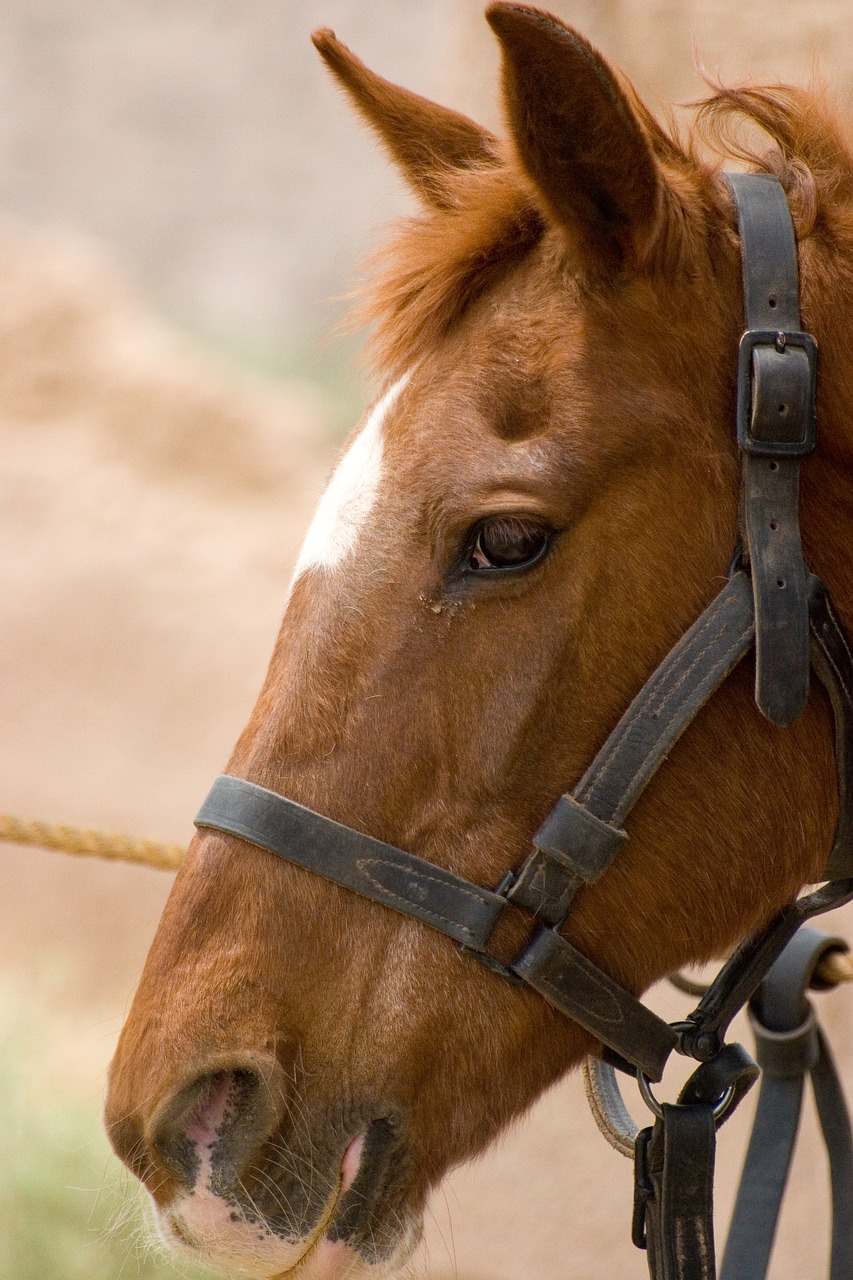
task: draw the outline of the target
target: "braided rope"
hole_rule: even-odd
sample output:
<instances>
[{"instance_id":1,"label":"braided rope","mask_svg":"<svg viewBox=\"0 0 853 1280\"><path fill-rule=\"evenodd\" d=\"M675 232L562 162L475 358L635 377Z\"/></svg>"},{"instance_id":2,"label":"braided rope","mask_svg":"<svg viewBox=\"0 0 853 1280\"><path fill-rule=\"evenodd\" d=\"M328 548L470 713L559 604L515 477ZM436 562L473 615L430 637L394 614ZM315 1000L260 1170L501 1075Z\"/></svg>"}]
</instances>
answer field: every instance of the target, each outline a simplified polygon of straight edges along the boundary
<instances>
[{"instance_id":1,"label":"braided rope","mask_svg":"<svg viewBox=\"0 0 853 1280\"><path fill-rule=\"evenodd\" d=\"M98 830L22 819L12 815L0 814L0 842L31 846L82 856L92 856L108 860L128 862L173 871L177 870L184 858L185 846L137 838L118 833L106 833Z\"/></svg>"}]
</instances>

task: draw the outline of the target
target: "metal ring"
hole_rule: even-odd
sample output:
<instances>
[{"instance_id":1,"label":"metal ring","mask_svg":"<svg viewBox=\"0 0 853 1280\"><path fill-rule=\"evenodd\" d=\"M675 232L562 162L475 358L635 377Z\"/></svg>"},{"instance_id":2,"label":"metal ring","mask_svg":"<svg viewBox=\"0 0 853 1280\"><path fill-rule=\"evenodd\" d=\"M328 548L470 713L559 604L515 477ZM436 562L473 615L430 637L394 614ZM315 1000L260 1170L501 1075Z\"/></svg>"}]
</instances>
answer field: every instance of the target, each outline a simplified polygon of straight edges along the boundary
<instances>
[{"instance_id":1,"label":"metal ring","mask_svg":"<svg viewBox=\"0 0 853 1280\"><path fill-rule=\"evenodd\" d=\"M647 1106L658 1119L663 1119L663 1114L661 1104L653 1094L649 1080L643 1072L637 1070L637 1081L640 1094ZM721 1122L733 1103L736 1091L733 1083L726 1090L714 1105L712 1111L713 1117L716 1122Z\"/></svg>"},{"instance_id":2,"label":"metal ring","mask_svg":"<svg viewBox=\"0 0 853 1280\"><path fill-rule=\"evenodd\" d=\"M648 1079L642 1071L637 1070L637 1082L642 1099L657 1118L662 1119L663 1115L662 1109L660 1104L652 1092L650 1084Z\"/></svg>"}]
</instances>

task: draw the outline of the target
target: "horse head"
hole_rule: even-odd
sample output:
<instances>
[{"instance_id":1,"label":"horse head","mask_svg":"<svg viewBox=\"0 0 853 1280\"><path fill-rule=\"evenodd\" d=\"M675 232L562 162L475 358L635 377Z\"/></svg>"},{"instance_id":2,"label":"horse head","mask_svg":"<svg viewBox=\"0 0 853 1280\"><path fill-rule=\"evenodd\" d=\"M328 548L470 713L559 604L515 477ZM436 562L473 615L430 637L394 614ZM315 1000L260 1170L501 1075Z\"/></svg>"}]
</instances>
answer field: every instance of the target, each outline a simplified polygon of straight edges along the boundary
<instances>
[{"instance_id":1,"label":"horse head","mask_svg":"<svg viewBox=\"0 0 853 1280\"><path fill-rule=\"evenodd\" d=\"M580 776L639 687L721 586L737 535L738 458L733 435L737 343L742 327L739 239L729 190L695 143L665 132L595 49L555 19L533 8L499 2L487 14L502 47L508 140L373 75L327 30L314 37L321 55L419 195L423 211L397 231L370 301L382 391L340 457L301 550L268 676L226 770L489 888L523 860L542 817ZM152 1193L163 1233L174 1246L250 1276L385 1276L412 1251L427 1193L451 1166L475 1154L596 1044L585 1030L463 955L449 939L236 838L205 829L194 838L162 918L111 1071L106 1122L116 1151ZM603 879L579 893L564 936L634 994L671 969L718 954L764 921L819 871L835 820L831 737L825 700L816 692L798 722L782 734L757 713L745 664L700 714L631 816L626 847ZM839 424L850 348L830 334L829 307L849 289L850 260L837 258L853 231L851 159L821 107L805 94L718 91L705 115L746 115L776 143L766 161L787 187L801 244L804 310L832 365L820 388L829 446L804 474L803 515L810 561L842 593L850 573L839 538L838 474L850 448ZM498 956L512 957L530 933L530 916L510 910L494 937Z\"/></svg>"}]
</instances>

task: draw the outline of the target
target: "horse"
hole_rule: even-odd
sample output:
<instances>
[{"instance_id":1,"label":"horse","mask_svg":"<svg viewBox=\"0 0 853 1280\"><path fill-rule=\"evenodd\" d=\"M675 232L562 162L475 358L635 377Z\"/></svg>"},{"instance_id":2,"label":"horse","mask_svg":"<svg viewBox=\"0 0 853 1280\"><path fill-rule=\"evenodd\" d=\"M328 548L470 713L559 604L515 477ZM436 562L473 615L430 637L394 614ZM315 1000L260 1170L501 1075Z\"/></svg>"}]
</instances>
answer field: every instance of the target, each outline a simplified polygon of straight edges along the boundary
<instances>
[{"instance_id":1,"label":"horse","mask_svg":"<svg viewBox=\"0 0 853 1280\"><path fill-rule=\"evenodd\" d=\"M523 4L493 3L485 14L501 45L507 138L380 78L325 29L315 34L316 49L419 197L420 213L397 226L366 300L381 393L343 450L303 543L266 680L226 771L490 889L523 860L540 821L582 773L638 690L724 583L738 532L738 455L733 433L737 351L743 325L740 241L732 196L714 153L776 177L787 194L798 244L803 320L822 348L818 403L822 447L802 465L801 508L806 560L831 588L842 622L853 626L851 344L845 339L853 296L853 152L823 96L789 87L714 88L689 130L659 123L602 55L556 18ZM451 1167L475 1155L559 1077L602 1046L590 1031L462 953L447 937L236 837L203 826L193 839L158 928L110 1070L105 1122L115 1151L152 1194L162 1235L174 1248L245 1276L386 1277L402 1265L417 1242L426 1195ZM758 712L749 658L730 675L685 733L632 812L624 851L603 877L580 890L562 936L634 995L677 967L718 956L761 927L820 873L838 813L829 700L814 686L801 716L783 731ZM507 963L531 933L530 914L512 908L494 931L493 954Z\"/></svg>"}]
</instances>

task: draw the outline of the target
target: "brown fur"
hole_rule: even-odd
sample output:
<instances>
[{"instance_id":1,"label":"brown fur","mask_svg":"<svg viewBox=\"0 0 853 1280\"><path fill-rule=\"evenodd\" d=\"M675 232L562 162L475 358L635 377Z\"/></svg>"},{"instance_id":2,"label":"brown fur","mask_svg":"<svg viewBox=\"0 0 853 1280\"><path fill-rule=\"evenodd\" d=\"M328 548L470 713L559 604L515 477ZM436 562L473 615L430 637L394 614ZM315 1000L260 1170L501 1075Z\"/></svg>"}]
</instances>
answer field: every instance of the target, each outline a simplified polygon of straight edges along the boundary
<instances>
[{"instance_id":1,"label":"brown fur","mask_svg":"<svg viewBox=\"0 0 853 1280\"><path fill-rule=\"evenodd\" d=\"M497 161L498 141L492 134L463 115L449 110L385 80L371 71L327 29L314 32L313 41L316 48L369 125L375 130L407 177L417 194L439 208L452 207L452 197L446 188L446 182L457 170L492 164Z\"/></svg>"},{"instance_id":2,"label":"brown fur","mask_svg":"<svg viewBox=\"0 0 853 1280\"><path fill-rule=\"evenodd\" d=\"M412 370L384 434L386 476L379 508L344 570L308 573L296 584L261 696L228 769L487 885L523 859L532 833L559 794L575 782L641 683L719 588L736 537L738 472L732 429L736 347L742 325L739 247L726 188L697 150L658 127L586 44L539 11L505 4L489 11L503 44L512 145L501 164L468 162L449 178L443 144L433 152L443 198L424 171L426 152L383 107L377 125L404 168L413 166L430 208L398 234L370 303L383 375ZM172 1155L182 1135L182 1099L223 1064L270 1083L266 1112L252 1111L246 1178L262 1203L271 1179L292 1223L316 1221L351 1136L379 1116L396 1132L392 1170L370 1211L376 1258L395 1263L399 1227L449 1166L477 1151L592 1045L533 993L516 991L464 957L446 938L233 840L207 833L195 839L159 929L112 1070L108 1121L115 1146L167 1208L187 1178ZM754 709L750 663L745 663L697 719L630 817L628 845L600 883L580 896L565 933L618 980L637 992L674 966L720 954L817 876L832 834L835 803L828 708L817 690L794 727L776 731ZM769 134L774 148L763 161L787 186L801 243L804 321L821 344L820 451L803 466L803 529L809 562L827 580L848 627L853 623L849 314L853 290L852 157L819 98L795 90L720 91L699 113L709 137L743 117ZM488 582L453 573L468 532L482 516L502 512L546 521L556 532L552 552L529 573ZM549 120L556 65L565 71L559 91L587 102L573 132L519 137L519 118ZM607 158L632 154L650 199L637 202ZM323 35L324 55L353 94L364 74ZM531 922L513 913L494 942L509 957L529 934ZM314 1199L290 1170L311 1170ZM546 165L549 152L560 178L558 199ZM416 105L412 129L420 139L425 113Z\"/></svg>"}]
</instances>

